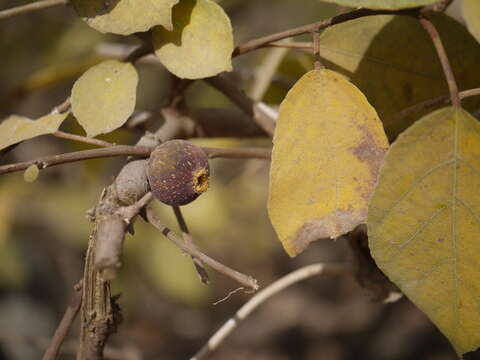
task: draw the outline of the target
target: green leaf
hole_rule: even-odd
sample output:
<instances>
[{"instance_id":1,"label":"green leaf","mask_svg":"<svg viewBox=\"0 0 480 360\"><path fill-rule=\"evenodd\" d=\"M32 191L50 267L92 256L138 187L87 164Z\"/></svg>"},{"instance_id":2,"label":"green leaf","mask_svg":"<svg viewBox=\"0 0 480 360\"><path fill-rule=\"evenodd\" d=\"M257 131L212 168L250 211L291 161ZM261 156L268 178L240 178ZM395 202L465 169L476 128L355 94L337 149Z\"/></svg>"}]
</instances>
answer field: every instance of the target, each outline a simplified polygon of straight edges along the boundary
<instances>
[{"instance_id":1,"label":"green leaf","mask_svg":"<svg viewBox=\"0 0 480 360\"><path fill-rule=\"evenodd\" d=\"M407 118L393 120L392 116L407 107L438 96L447 95L449 92L441 66L431 40L416 19L405 16L371 16L336 25L326 30L321 37L321 55L334 64L333 68L348 76L363 92L377 111L384 124L387 134L393 138L428 111L415 113ZM464 27L446 15L430 16L440 34L460 89L476 88L480 82L480 72L477 67L480 62L480 46ZM464 108L473 110L480 107L480 97L472 97L463 101Z\"/></svg>"},{"instance_id":2,"label":"green leaf","mask_svg":"<svg viewBox=\"0 0 480 360\"><path fill-rule=\"evenodd\" d=\"M426 5L431 4L439 0L325 0L323 1L334 3L345 6L354 7L354 8L361 7L375 9L390 9L392 10L408 8L418 7Z\"/></svg>"},{"instance_id":3,"label":"green leaf","mask_svg":"<svg viewBox=\"0 0 480 360\"><path fill-rule=\"evenodd\" d=\"M160 27L153 28L153 42L156 54L164 66L171 72L180 78L197 79L213 76L221 72L232 70L231 55L233 51L233 35L230 20L221 7L211 0L183 0L173 8L173 16L174 28L172 32Z\"/></svg>"},{"instance_id":4,"label":"green leaf","mask_svg":"<svg viewBox=\"0 0 480 360\"><path fill-rule=\"evenodd\" d=\"M24 181L27 182L33 182L38 178L39 170L37 166L38 165L32 164L34 165L31 165L25 170L24 175Z\"/></svg>"},{"instance_id":5,"label":"green leaf","mask_svg":"<svg viewBox=\"0 0 480 360\"><path fill-rule=\"evenodd\" d=\"M369 209L368 232L372 255L380 268L436 325L449 339L458 353L463 354L480 346L480 264L478 260L480 252L480 199L478 192L480 185L480 125L476 119L464 110L449 107L434 112L422 118L401 135L389 150Z\"/></svg>"},{"instance_id":6,"label":"green leaf","mask_svg":"<svg viewBox=\"0 0 480 360\"><path fill-rule=\"evenodd\" d=\"M50 114L42 117L37 120L32 120L22 116L14 115L10 116L0 123L0 149L3 149L11 145L42 135L50 134L57 131L59 127L68 115L70 113L66 112L61 114Z\"/></svg>"},{"instance_id":7,"label":"green leaf","mask_svg":"<svg viewBox=\"0 0 480 360\"><path fill-rule=\"evenodd\" d=\"M359 224L366 222L368 204L376 182L378 172L388 145L381 123L375 111L360 91L341 75L329 70L313 70L304 75L289 92L280 107L279 117L275 131L270 174L268 209L271 221L285 249L290 256L294 256L302 252L312 241L325 238L335 238L352 230Z\"/></svg>"},{"instance_id":8,"label":"green leaf","mask_svg":"<svg viewBox=\"0 0 480 360\"><path fill-rule=\"evenodd\" d=\"M161 25L172 30L172 8L180 0L85 0L71 0L77 14L91 27L103 33L111 33L123 35L127 35L138 32L144 32L157 25Z\"/></svg>"},{"instance_id":9,"label":"green leaf","mask_svg":"<svg viewBox=\"0 0 480 360\"><path fill-rule=\"evenodd\" d=\"M476 0L462 0L462 13L465 20L468 28L471 34L476 38L479 43L480 41L480 1Z\"/></svg>"},{"instance_id":10,"label":"green leaf","mask_svg":"<svg viewBox=\"0 0 480 360\"><path fill-rule=\"evenodd\" d=\"M138 80L138 75L136 70L132 64L113 60L109 60L96 65L85 72L75 83L72 89L71 98L72 111L80 124L85 130L88 136L93 137L103 133L107 133L112 131L123 125L134 110L136 99L136 91Z\"/></svg>"}]
</instances>

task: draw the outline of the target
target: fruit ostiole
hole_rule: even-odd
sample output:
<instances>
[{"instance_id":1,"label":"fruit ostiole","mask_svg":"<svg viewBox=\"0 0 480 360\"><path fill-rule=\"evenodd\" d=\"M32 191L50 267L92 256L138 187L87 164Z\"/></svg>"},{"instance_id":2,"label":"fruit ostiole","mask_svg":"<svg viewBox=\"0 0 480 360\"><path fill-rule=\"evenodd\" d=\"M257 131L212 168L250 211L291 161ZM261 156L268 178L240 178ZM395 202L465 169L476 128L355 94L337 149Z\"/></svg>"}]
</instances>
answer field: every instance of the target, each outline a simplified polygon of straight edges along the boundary
<instances>
[{"instance_id":1,"label":"fruit ostiole","mask_svg":"<svg viewBox=\"0 0 480 360\"><path fill-rule=\"evenodd\" d=\"M207 154L199 147L185 140L170 140L156 147L149 157L147 168L147 175L152 193L158 200L168 205L175 206L185 205L191 202L208 189L210 172Z\"/></svg>"}]
</instances>

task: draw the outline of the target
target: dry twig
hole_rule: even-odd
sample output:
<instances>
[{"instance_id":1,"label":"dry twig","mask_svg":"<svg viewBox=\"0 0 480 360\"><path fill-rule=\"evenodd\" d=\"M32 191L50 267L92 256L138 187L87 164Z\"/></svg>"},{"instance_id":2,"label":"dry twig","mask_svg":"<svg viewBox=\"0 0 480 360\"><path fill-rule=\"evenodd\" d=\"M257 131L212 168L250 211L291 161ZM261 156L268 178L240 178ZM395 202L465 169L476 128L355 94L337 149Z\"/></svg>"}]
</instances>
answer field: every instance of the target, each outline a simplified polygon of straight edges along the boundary
<instances>
[{"instance_id":1,"label":"dry twig","mask_svg":"<svg viewBox=\"0 0 480 360\"><path fill-rule=\"evenodd\" d=\"M199 360L204 358L216 349L237 327L240 322L244 320L259 306L268 299L288 287L310 277L321 274L333 275L337 275L349 273L344 266L329 264L312 264L294 271L276 281L259 292L254 296L236 312L234 316L229 319L223 326L212 335L208 341L190 360Z\"/></svg>"}]
</instances>

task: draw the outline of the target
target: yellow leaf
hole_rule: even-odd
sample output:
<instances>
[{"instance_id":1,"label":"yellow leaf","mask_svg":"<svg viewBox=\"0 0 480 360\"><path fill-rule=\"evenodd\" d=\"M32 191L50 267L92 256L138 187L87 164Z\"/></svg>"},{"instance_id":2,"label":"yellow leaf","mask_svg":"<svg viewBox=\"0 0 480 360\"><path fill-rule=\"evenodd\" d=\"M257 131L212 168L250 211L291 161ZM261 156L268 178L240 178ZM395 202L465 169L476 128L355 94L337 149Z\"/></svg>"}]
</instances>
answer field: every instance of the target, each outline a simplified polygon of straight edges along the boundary
<instances>
[{"instance_id":1,"label":"yellow leaf","mask_svg":"<svg viewBox=\"0 0 480 360\"><path fill-rule=\"evenodd\" d=\"M377 179L377 174L388 145L381 123L375 111L358 89L341 75L329 70L314 70L304 75L289 92L280 107L279 118L275 132L270 175L270 187L268 205L270 219L284 247L289 255L294 256L301 252L314 240L325 238L335 238L350 231L358 225L366 221L368 204Z\"/></svg>"},{"instance_id":2,"label":"yellow leaf","mask_svg":"<svg viewBox=\"0 0 480 360\"><path fill-rule=\"evenodd\" d=\"M379 266L386 274L437 326L449 339L459 354L473 350L480 345L480 265L478 258L480 251L480 197L478 191L480 187L480 123L464 110L449 107L434 112L418 121L400 136L389 150L369 209L368 226L369 241L372 255Z\"/></svg>"},{"instance_id":3,"label":"yellow leaf","mask_svg":"<svg viewBox=\"0 0 480 360\"><path fill-rule=\"evenodd\" d=\"M465 20L468 28L471 34L476 38L479 43L480 41L480 0L462 0L462 13Z\"/></svg>"},{"instance_id":4,"label":"yellow leaf","mask_svg":"<svg viewBox=\"0 0 480 360\"><path fill-rule=\"evenodd\" d=\"M335 25L325 30L321 36L321 56L335 64L332 68L346 75L364 93L378 113L389 136L395 137L428 111L424 111L398 119L391 119L393 115L411 105L449 93L440 62L430 39L416 19L406 16L385 16L366 17ZM464 27L453 19L443 14L432 14L431 18L439 32L447 53L460 89L476 88L480 82L480 71L477 71L480 60L480 46ZM464 100L463 105L468 109L478 109L480 105L480 97L473 97Z\"/></svg>"},{"instance_id":5,"label":"yellow leaf","mask_svg":"<svg viewBox=\"0 0 480 360\"><path fill-rule=\"evenodd\" d=\"M75 83L72 89L71 98L72 110L79 123L85 130L88 136L93 137L103 133L107 133L112 131L123 125L134 110L136 99L136 91L138 80L138 75L132 64L113 60L108 60L94 66L85 72Z\"/></svg>"},{"instance_id":6,"label":"yellow leaf","mask_svg":"<svg viewBox=\"0 0 480 360\"><path fill-rule=\"evenodd\" d=\"M211 0L184 0L173 8L173 17L174 27L172 32L160 27L153 28L153 42L156 54L164 66L171 72L180 78L195 79L213 76L221 72L232 70L231 57L233 49L233 35L230 20L221 7Z\"/></svg>"},{"instance_id":7,"label":"yellow leaf","mask_svg":"<svg viewBox=\"0 0 480 360\"><path fill-rule=\"evenodd\" d=\"M14 115L10 116L0 123L0 149L2 149L25 140L55 132L68 115L70 113L66 112L61 114L50 114L42 117L37 120L32 120L22 116Z\"/></svg>"},{"instance_id":8,"label":"yellow leaf","mask_svg":"<svg viewBox=\"0 0 480 360\"><path fill-rule=\"evenodd\" d=\"M94 0L71 0L77 14L90 26L96 30L105 33L113 33L123 35L127 35L138 32L144 32L157 25L162 25L169 29L172 29L172 7L180 0Z\"/></svg>"}]
</instances>

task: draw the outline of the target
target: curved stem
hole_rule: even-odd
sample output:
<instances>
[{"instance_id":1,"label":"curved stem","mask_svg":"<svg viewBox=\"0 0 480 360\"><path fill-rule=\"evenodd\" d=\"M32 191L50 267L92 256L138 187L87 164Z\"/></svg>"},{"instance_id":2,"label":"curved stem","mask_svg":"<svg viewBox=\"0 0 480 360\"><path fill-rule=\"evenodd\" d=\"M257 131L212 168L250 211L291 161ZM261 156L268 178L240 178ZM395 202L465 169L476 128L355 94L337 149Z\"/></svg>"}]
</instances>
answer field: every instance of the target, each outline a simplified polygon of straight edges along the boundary
<instances>
[{"instance_id":1,"label":"curved stem","mask_svg":"<svg viewBox=\"0 0 480 360\"><path fill-rule=\"evenodd\" d=\"M61 5L65 5L69 3L69 0L40 0L29 4L7 9L0 11L0 20L9 18L28 13L44 9Z\"/></svg>"},{"instance_id":2,"label":"curved stem","mask_svg":"<svg viewBox=\"0 0 480 360\"><path fill-rule=\"evenodd\" d=\"M292 272L281 278L259 292L254 296L236 312L234 316L229 319L223 326L212 335L208 341L190 360L199 360L204 358L218 347L236 328L241 321L245 319L258 307L267 300L284 289L301 281L316 275L323 274L334 275L347 274L348 270L344 266L332 264L313 264L301 268Z\"/></svg>"},{"instance_id":3,"label":"curved stem","mask_svg":"<svg viewBox=\"0 0 480 360\"><path fill-rule=\"evenodd\" d=\"M423 16L418 19L420 23L429 35L433 43L442 66L442 68L446 78L450 94L451 102L454 107L461 107L458 87L447 55L439 34L434 25L430 20Z\"/></svg>"}]
</instances>

